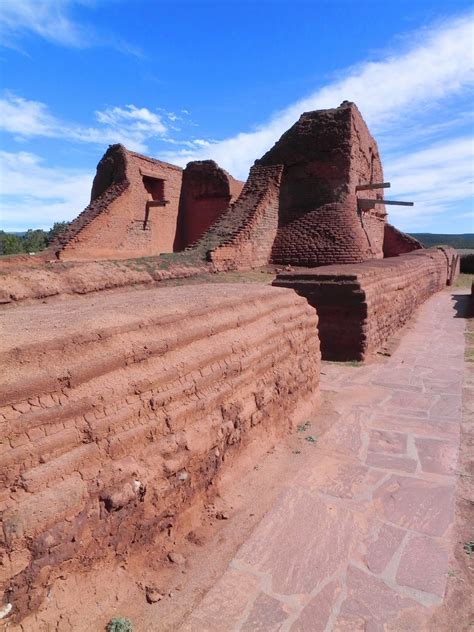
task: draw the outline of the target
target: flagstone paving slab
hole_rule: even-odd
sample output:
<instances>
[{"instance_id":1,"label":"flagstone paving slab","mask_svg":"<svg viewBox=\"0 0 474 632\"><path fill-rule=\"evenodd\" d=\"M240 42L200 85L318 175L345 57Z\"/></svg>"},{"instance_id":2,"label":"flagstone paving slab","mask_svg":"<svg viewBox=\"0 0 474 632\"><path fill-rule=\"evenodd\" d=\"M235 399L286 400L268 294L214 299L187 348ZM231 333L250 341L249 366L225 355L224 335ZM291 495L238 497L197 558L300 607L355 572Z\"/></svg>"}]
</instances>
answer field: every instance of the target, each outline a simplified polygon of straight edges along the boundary
<instances>
[{"instance_id":1,"label":"flagstone paving slab","mask_svg":"<svg viewBox=\"0 0 474 632\"><path fill-rule=\"evenodd\" d=\"M397 456L375 453L369 453L366 460L366 464L372 466L392 470L399 470L405 472L413 473L417 470L418 463L416 460Z\"/></svg>"},{"instance_id":2,"label":"flagstone paving slab","mask_svg":"<svg viewBox=\"0 0 474 632\"><path fill-rule=\"evenodd\" d=\"M273 592L284 594L309 594L328 577L337 572L347 559L355 533L354 522L350 509L295 486L285 492L257 528L252 537L241 549L237 556L237 561L243 562L255 572L271 574L271 588Z\"/></svg>"},{"instance_id":3,"label":"flagstone paving slab","mask_svg":"<svg viewBox=\"0 0 474 632\"><path fill-rule=\"evenodd\" d=\"M374 499L381 508L381 512L386 520L402 527L430 535L442 536L453 519L453 506L454 484L441 484L410 477L394 475L375 492Z\"/></svg>"},{"instance_id":4,"label":"flagstone paving slab","mask_svg":"<svg viewBox=\"0 0 474 632\"><path fill-rule=\"evenodd\" d=\"M309 602L303 609L297 620L293 624L291 628L291 632L324 632L331 616L333 605L341 593L342 587L340 581L334 580L328 584L314 597Z\"/></svg>"},{"instance_id":5,"label":"flagstone paving slab","mask_svg":"<svg viewBox=\"0 0 474 632\"><path fill-rule=\"evenodd\" d=\"M392 525L385 523L381 523L381 527L375 539L367 545L367 551L364 560L368 569L375 574L380 574L384 571L398 549L406 535L406 531Z\"/></svg>"},{"instance_id":6,"label":"flagstone paving slab","mask_svg":"<svg viewBox=\"0 0 474 632\"><path fill-rule=\"evenodd\" d=\"M391 357L359 367L333 363L322 364L321 389L333 402L339 418L322 437L316 437L311 458L281 492L273 506L230 562L229 568L190 615L180 632L363 632L414 632L423 629L433 609L443 600L449 568L457 460L460 433L464 350L464 320L456 317L455 300L447 291L431 297L418 311Z\"/></svg>"},{"instance_id":7,"label":"flagstone paving slab","mask_svg":"<svg viewBox=\"0 0 474 632\"><path fill-rule=\"evenodd\" d=\"M377 452L395 454L406 454L407 446L407 435L402 433L378 430L371 430L370 433L369 452Z\"/></svg>"},{"instance_id":8,"label":"flagstone paving slab","mask_svg":"<svg viewBox=\"0 0 474 632\"><path fill-rule=\"evenodd\" d=\"M443 597L447 579L447 571L449 552L446 544L438 539L424 536L411 536L402 553L396 577L398 584L402 586L409 586L415 589Z\"/></svg>"}]
</instances>

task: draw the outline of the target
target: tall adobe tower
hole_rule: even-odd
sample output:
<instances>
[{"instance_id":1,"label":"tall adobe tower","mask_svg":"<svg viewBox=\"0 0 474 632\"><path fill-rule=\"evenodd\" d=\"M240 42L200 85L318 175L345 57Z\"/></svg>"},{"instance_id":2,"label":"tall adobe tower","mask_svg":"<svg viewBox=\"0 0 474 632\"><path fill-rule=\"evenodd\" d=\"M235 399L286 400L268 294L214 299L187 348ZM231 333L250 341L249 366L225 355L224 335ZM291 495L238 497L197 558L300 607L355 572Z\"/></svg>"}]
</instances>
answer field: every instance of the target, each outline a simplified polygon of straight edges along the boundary
<instances>
[{"instance_id":1,"label":"tall adobe tower","mask_svg":"<svg viewBox=\"0 0 474 632\"><path fill-rule=\"evenodd\" d=\"M370 200L383 199L383 188L366 188L383 181L383 172L377 145L355 104L345 101L337 108L304 113L300 118L252 168L249 177L239 198L208 232L198 246L206 250L208 258L221 269L277 263L312 267L337 263L345 264L384 258L384 235L391 238L393 254L421 247L418 243L413 243L387 224L384 203L373 204Z\"/></svg>"},{"instance_id":2,"label":"tall adobe tower","mask_svg":"<svg viewBox=\"0 0 474 632\"><path fill-rule=\"evenodd\" d=\"M272 261L279 263L292 263L300 265L324 265L334 263L353 263L383 256L383 242L385 219L385 206L377 205L375 209L358 209L356 186L383 181L383 171L376 142L370 133L356 105L345 101L339 108L305 113L256 164L266 166L280 164L284 166L280 187L278 229L272 252ZM364 191L363 198L382 196L380 192Z\"/></svg>"}]
</instances>

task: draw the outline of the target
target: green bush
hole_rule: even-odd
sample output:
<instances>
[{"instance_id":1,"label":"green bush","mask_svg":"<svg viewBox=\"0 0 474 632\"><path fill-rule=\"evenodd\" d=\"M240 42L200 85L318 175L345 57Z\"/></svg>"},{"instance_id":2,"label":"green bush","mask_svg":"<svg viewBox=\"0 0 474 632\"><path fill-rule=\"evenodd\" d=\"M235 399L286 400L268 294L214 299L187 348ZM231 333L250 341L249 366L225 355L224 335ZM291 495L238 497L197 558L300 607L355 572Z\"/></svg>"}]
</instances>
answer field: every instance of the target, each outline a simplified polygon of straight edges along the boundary
<instances>
[{"instance_id":1,"label":"green bush","mask_svg":"<svg viewBox=\"0 0 474 632\"><path fill-rule=\"evenodd\" d=\"M107 632L133 632L132 624L129 619L121 617L117 617L119 618L114 618L108 623L107 628Z\"/></svg>"}]
</instances>

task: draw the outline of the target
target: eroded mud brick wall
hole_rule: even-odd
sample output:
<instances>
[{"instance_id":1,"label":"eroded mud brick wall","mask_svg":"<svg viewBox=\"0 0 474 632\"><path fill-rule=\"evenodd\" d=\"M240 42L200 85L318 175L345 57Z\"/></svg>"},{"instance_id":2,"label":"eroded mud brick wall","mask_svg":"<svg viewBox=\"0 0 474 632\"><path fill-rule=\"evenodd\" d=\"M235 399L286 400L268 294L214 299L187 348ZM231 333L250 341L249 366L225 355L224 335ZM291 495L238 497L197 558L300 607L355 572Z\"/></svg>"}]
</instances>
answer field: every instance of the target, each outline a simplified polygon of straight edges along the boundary
<instances>
[{"instance_id":1,"label":"eroded mud brick wall","mask_svg":"<svg viewBox=\"0 0 474 632\"><path fill-rule=\"evenodd\" d=\"M386 222L384 232L384 236L383 249L384 257L391 257L421 249L423 249L423 245L418 240L411 236L400 231L390 224Z\"/></svg>"},{"instance_id":2,"label":"eroded mud brick wall","mask_svg":"<svg viewBox=\"0 0 474 632\"><path fill-rule=\"evenodd\" d=\"M179 207L178 227L174 250L181 250L199 240L208 228L212 226L215 222L238 196L242 189L244 183L236 180L212 160L190 162L184 169Z\"/></svg>"},{"instance_id":3,"label":"eroded mud brick wall","mask_svg":"<svg viewBox=\"0 0 474 632\"><path fill-rule=\"evenodd\" d=\"M382 189L376 190L355 191L358 185L383 182L383 173L377 146L354 103L345 102L338 108L304 113L300 118L261 159L257 160L239 199L211 232L205 234L202 241L208 248L208 258L221 267L231 267L234 258L234 267L249 267L262 265L270 262L312 267L334 263L356 263L371 259L383 258L384 227L386 214L384 204L378 204L372 209L358 207L358 199L382 199Z\"/></svg>"},{"instance_id":4,"label":"eroded mud brick wall","mask_svg":"<svg viewBox=\"0 0 474 632\"><path fill-rule=\"evenodd\" d=\"M338 265L281 273L274 282L274 286L292 288L317 309L319 320L319 335L323 360L364 360L369 353L376 351L392 335L409 320L416 308L430 296L445 287L457 274L457 253L449 247L416 251L388 259L375 260L353 265Z\"/></svg>"},{"instance_id":5,"label":"eroded mud brick wall","mask_svg":"<svg viewBox=\"0 0 474 632\"><path fill-rule=\"evenodd\" d=\"M304 113L300 118L256 164L265 165L283 164L284 168L281 184L278 232L275 241L272 257L274 262L298 265L325 265L333 263L352 263L383 257L383 241L385 218L384 205L377 205L375 209L358 210L357 197L366 198L382 197L382 192L370 191L356 192L356 185L383 182L383 172L377 146L355 104L346 101L338 108Z\"/></svg>"},{"instance_id":6,"label":"eroded mud brick wall","mask_svg":"<svg viewBox=\"0 0 474 632\"><path fill-rule=\"evenodd\" d=\"M91 203L71 224L68 230L59 236L52 248L60 259L84 260L137 257L154 255L164 252L172 252L176 231L182 174L181 168L128 151L121 145L112 145L99 163L92 188Z\"/></svg>"},{"instance_id":7,"label":"eroded mud brick wall","mask_svg":"<svg viewBox=\"0 0 474 632\"><path fill-rule=\"evenodd\" d=\"M239 197L193 248L212 262L217 270L240 269L266 265L270 259L271 251L278 225L278 202L282 165L270 167L253 167Z\"/></svg>"},{"instance_id":8,"label":"eroded mud brick wall","mask_svg":"<svg viewBox=\"0 0 474 632\"><path fill-rule=\"evenodd\" d=\"M309 406L318 389L320 358L316 311L293 291L261 286L214 284L140 291L61 304L18 308L3 328L0 360L5 371L0 393L1 552L0 579L6 602L12 602L16 621L37 608L50 584L62 573L88 569L106 556L125 556L134 547L149 546L177 520L180 511L206 490L231 452L237 450L255 432L272 430L286 432L293 422L301 421L305 401ZM28 327L34 326L35 338L30 337Z\"/></svg>"}]
</instances>

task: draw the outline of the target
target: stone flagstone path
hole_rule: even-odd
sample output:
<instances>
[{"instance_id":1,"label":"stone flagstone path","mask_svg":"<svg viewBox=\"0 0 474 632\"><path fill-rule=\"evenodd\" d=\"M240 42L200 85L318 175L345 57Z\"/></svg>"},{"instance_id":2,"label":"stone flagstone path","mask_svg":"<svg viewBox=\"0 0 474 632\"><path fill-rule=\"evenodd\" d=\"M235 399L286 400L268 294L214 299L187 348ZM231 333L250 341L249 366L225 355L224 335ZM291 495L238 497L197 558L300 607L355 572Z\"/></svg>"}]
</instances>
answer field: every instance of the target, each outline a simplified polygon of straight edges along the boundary
<instances>
[{"instance_id":1,"label":"stone flagstone path","mask_svg":"<svg viewBox=\"0 0 474 632\"><path fill-rule=\"evenodd\" d=\"M450 530L454 515L454 488L460 429L465 320L456 317L454 298L446 291L431 297L418 311L395 353L386 361L360 367L323 363L322 390L334 392L339 420L314 445L314 457L282 491L278 499L231 562L226 572L187 619L179 632L292 632L418 630L444 596L451 548Z\"/></svg>"}]
</instances>

